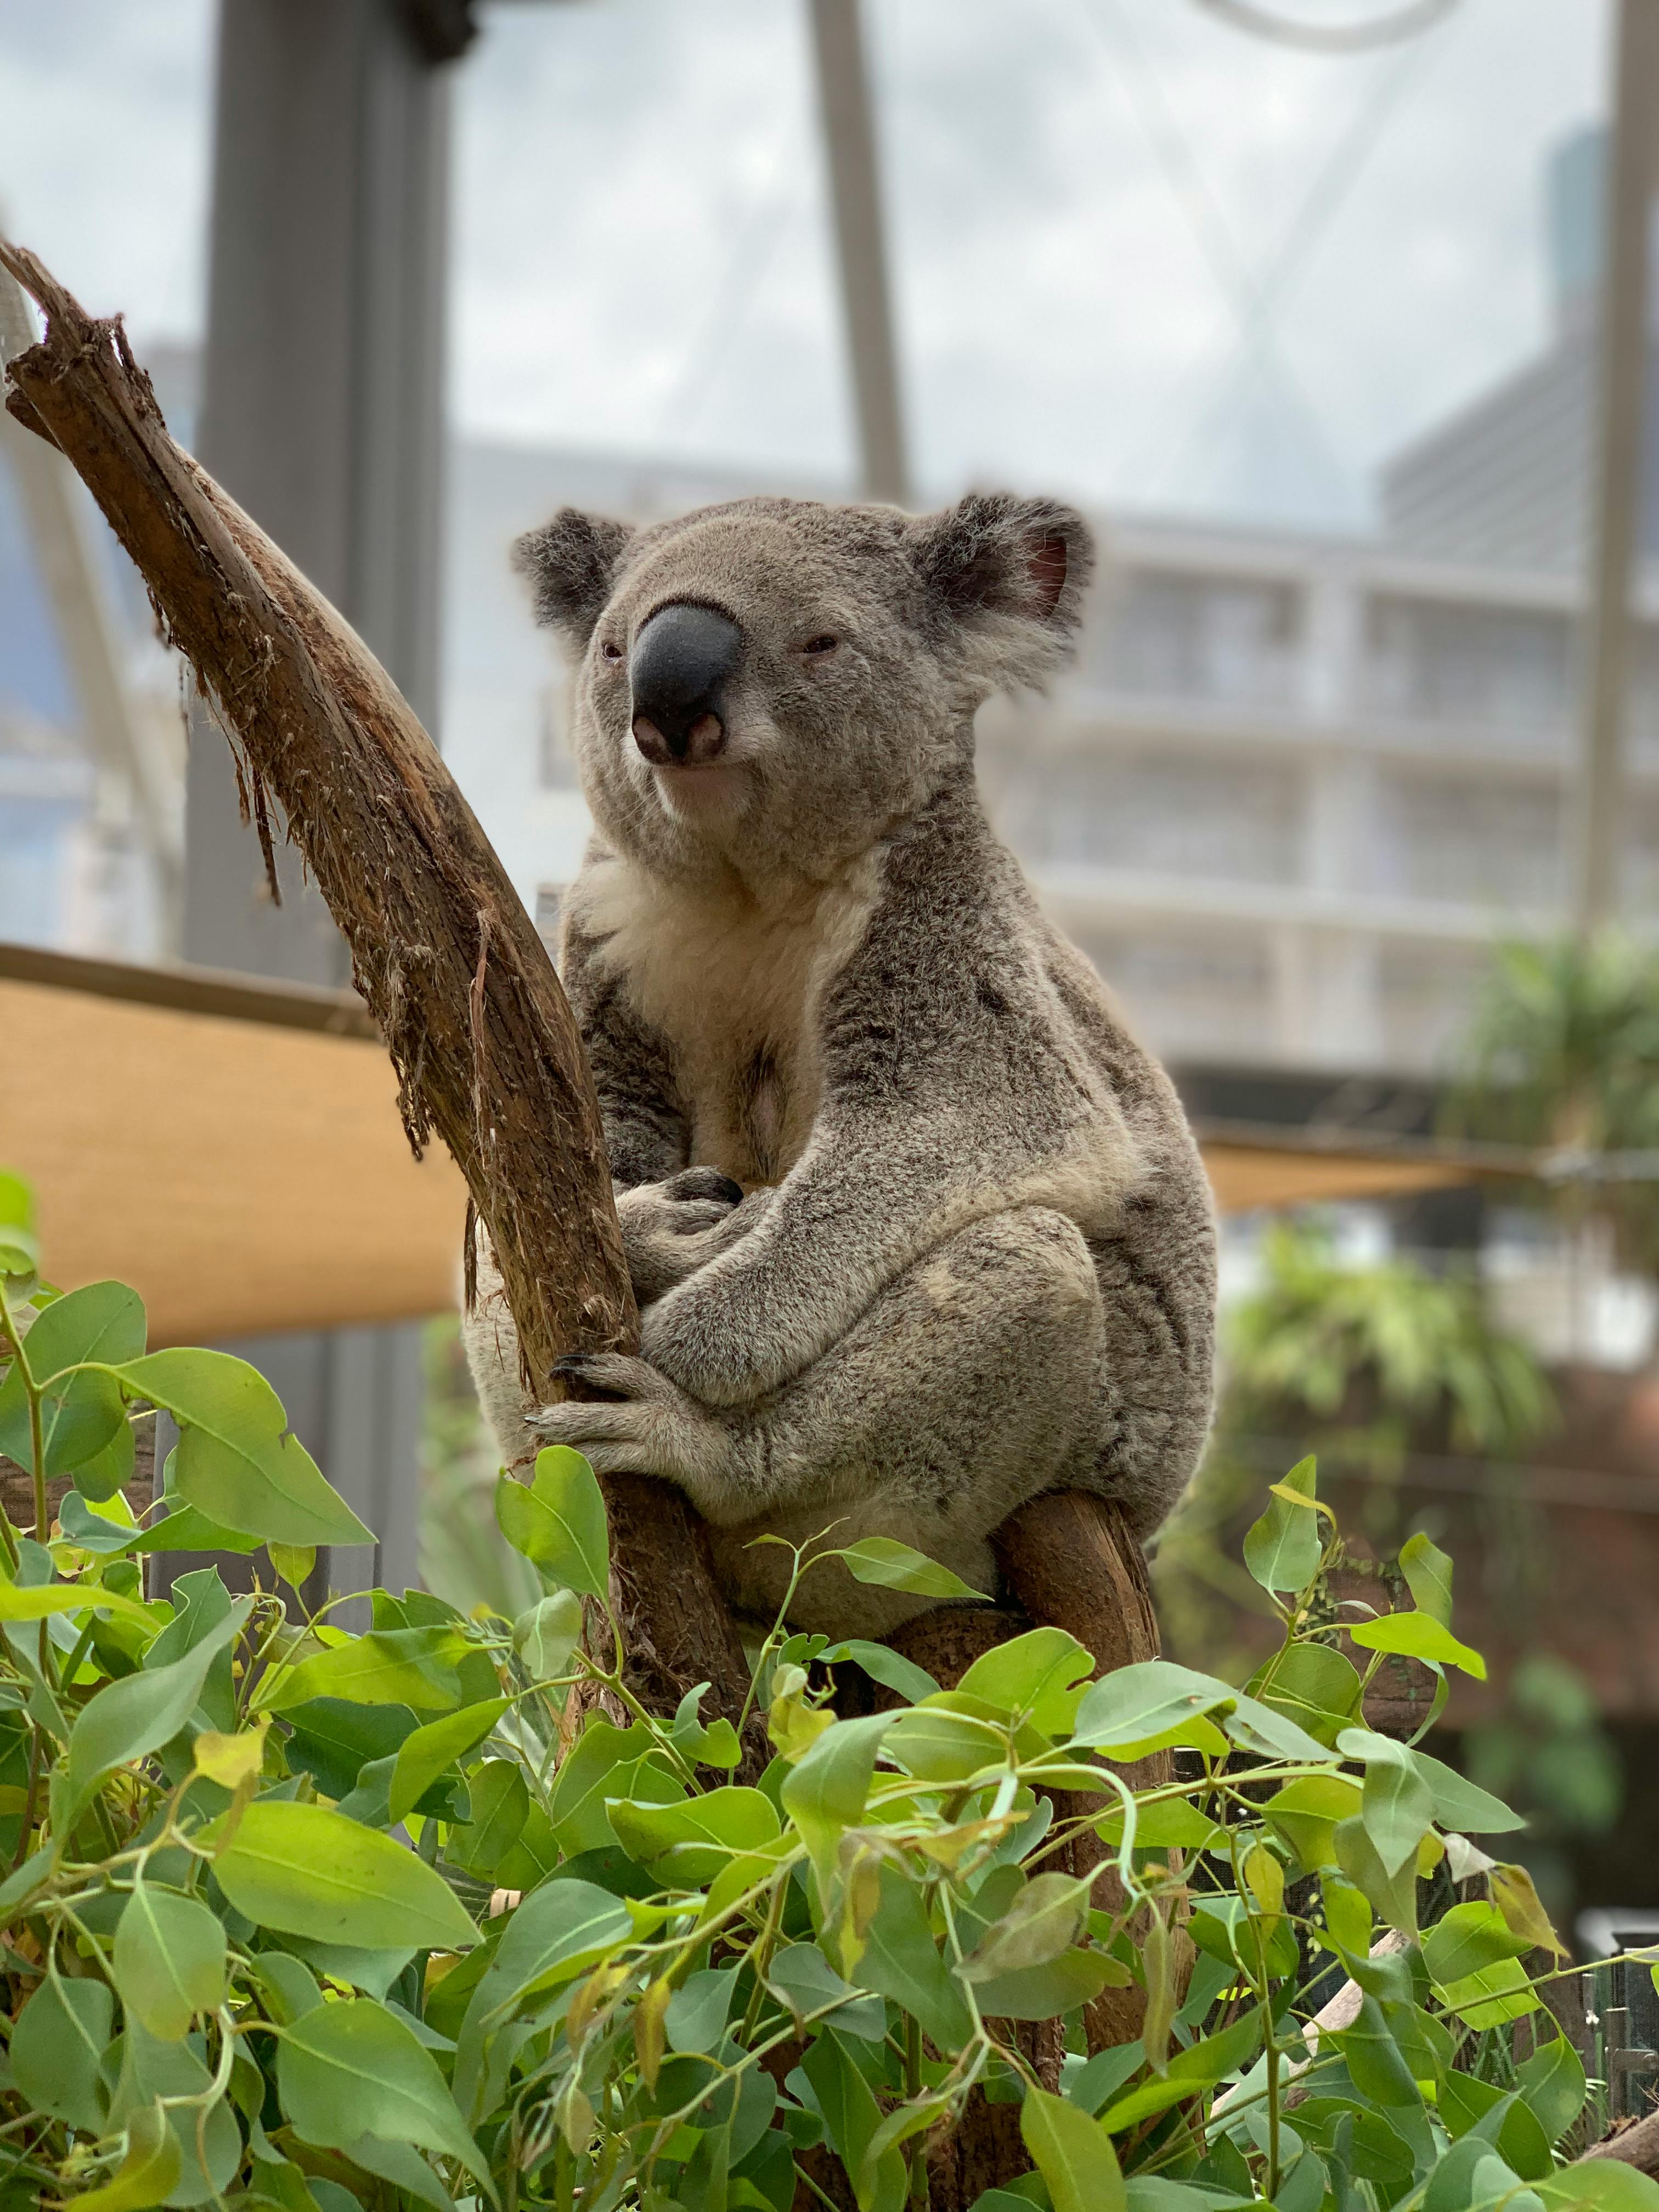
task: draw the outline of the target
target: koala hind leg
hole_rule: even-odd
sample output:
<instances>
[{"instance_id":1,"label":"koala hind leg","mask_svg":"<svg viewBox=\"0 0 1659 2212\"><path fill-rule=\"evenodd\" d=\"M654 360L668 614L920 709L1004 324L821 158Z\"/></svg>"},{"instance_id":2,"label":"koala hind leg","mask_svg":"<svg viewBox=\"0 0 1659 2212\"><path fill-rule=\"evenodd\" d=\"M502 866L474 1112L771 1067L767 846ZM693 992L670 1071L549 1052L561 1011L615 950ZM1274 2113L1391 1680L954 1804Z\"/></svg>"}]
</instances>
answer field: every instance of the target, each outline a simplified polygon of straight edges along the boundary
<instances>
[{"instance_id":1,"label":"koala hind leg","mask_svg":"<svg viewBox=\"0 0 1659 2212\"><path fill-rule=\"evenodd\" d=\"M713 1514L717 1574L748 1613L775 1612L787 1579L787 1555L775 1547L744 1548L763 1529L800 1542L844 1515L830 1542L881 1534L913 1544L989 1594L996 1588L988 1534L1021 1503L1042 1491L1090 1479L1099 1458L1106 1419L1103 1323L1099 1288L1089 1249L1074 1224L1050 1210L1028 1206L987 1217L950 1238L882 1293L844 1338L795 1382L756 1409L732 1417L739 1462L734 1493ZM796 1625L839 1633L882 1634L934 1601L857 1583L835 1562L808 1572L791 1609Z\"/></svg>"}]
</instances>

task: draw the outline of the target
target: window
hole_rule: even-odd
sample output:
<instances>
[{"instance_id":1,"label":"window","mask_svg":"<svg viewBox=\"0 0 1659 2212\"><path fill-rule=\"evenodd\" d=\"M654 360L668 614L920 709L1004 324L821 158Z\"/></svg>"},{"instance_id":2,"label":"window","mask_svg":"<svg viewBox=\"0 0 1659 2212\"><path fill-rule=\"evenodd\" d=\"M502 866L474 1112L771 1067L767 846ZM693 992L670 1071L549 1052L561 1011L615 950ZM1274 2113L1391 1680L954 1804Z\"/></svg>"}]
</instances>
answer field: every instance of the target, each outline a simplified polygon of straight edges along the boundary
<instances>
[{"instance_id":1,"label":"window","mask_svg":"<svg viewBox=\"0 0 1659 2212\"><path fill-rule=\"evenodd\" d=\"M1365 690L1368 704L1387 714L1408 720L1496 726L1534 732L1562 727L1570 712L1571 629L1565 614L1384 596L1372 599L1367 610Z\"/></svg>"},{"instance_id":2,"label":"window","mask_svg":"<svg viewBox=\"0 0 1659 2212\"><path fill-rule=\"evenodd\" d=\"M1293 696L1300 595L1286 582L1148 569L1131 572L1111 590L1091 647L1090 661L1096 680L1112 690L1246 704L1285 704Z\"/></svg>"}]
</instances>

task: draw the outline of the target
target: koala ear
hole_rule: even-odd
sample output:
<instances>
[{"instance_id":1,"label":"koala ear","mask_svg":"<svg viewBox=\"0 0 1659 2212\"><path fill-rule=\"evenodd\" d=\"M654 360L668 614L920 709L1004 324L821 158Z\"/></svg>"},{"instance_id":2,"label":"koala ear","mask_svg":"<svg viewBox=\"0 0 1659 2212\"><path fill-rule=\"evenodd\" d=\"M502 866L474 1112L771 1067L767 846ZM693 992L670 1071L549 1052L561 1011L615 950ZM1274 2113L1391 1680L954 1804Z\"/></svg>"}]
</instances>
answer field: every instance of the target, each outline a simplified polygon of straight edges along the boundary
<instances>
[{"instance_id":1,"label":"koala ear","mask_svg":"<svg viewBox=\"0 0 1659 2212\"><path fill-rule=\"evenodd\" d=\"M919 520L909 527L911 553L935 623L943 632L963 634L990 685L1037 683L1064 657L1080 618L1083 596L1094 570L1093 533L1077 510L1055 501L1002 494L970 494L952 508Z\"/></svg>"},{"instance_id":2,"label":"koala ear","mask_svg":"<svg viewBox=\"0 0 1659 2212\"><path fill-rule=\"evenodd\" d=\"M611 596L625 550L635 533L631 526L568 507L561 509L545 526L519 537L513 548L513 566L531 581L537 621L556 630L578 653L585 649L599 617Z\"/></svg>"}]
</instances>

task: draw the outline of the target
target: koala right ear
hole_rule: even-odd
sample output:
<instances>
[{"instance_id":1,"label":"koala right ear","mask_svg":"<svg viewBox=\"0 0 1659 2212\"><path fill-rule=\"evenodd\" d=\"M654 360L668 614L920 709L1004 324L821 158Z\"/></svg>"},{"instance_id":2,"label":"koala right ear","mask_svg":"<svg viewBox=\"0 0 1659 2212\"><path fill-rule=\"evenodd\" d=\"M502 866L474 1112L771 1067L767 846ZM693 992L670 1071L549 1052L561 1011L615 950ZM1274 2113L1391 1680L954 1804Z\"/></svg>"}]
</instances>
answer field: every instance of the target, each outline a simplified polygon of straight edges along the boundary
<instances>
[{"instance_id":1,"label":"koala right ear","mask_svg":"<svg viewBox=\"0 0 1659 2212\"><path fill-rule=\"evenodd\" d=\"M532 583L536 618L540 624L556 629L577 653L585 650L599 617L611 596L627 547L635 533L630 525L564 507L546 526L522 535L513 546L513 566Z\"/></svg>"}]
</instances>

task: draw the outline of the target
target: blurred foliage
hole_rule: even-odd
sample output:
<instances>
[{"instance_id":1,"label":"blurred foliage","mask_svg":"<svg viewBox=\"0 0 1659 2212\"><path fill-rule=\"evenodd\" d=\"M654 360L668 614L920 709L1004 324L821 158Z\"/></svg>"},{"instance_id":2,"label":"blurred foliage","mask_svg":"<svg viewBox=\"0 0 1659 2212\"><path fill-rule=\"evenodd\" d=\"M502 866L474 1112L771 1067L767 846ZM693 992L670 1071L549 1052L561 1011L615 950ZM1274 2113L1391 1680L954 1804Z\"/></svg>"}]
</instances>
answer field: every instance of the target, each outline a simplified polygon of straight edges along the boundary
<instances>
[{"instance_id":1,"label":"blurred foliage","mask_svg":"<svg viewBox=\"0 0 1659 2212\"><path fill-rule=\"evenodd\" d=\"M1586 943L1570 938L1501 947L1471 1025L1445 1121L1453 1133L1575 1154L1659 1151L1659 953L1608 932ZM1627 1181L1565 1178L1554 1186L1528 1185L1528 1196L1549 1189L1552 1207L1572 1223L1599 1217L1611 1225L1625 1260L1646 1270L1659 1263L1659 1181L1637 1175Z\"/></svg>"},{"instance_id":2,"label":"blurred foliage","mask_svg":"<svg viewBox=\"0 0 1659 2212\"><path fill-rule=\"evenodd\" d=\"M1184 1660L1236 1673L1249 1666L1261 1640L1261 1608L1236 1558L1240 1522L1267 1464L1283 1463L1283 1438L1305 1438L1329 1473L1372 1478L1355 1522L1376 1545L1395 1547L1405 1533L1395 1483L1413 1449L1502 1460L1516 1458L1554 1426L1558 1411L1547 1378L1529 1347L1492 1322L1482 1284L1471 1273L1436 1274L1403 1256L1357 1267L1342 1262L1324 1225L1306 1218L1274 1224L1262 1241L1261 1283L1227 1313L1223 1338L1223 1382L1213 1441L1196 1482L1164 1534L1154 1567L1160 1612L1172 1650Z\"/></svg>"},{"instance_id":3,"label":"blurred foliage","mask_svg":"<svg viewBox=\"0 0 1659 2212\"><path fill-rule=\"evenodd\" d=\"M507 1543L497 1526L492 1506L501 1455L479 1407L464 1351L458 1317L448 1314L430 1320L422 1331L425 1393L422 1445L422 1482L419 1557L424 1587L470 1616L482 1605L510 1620L534 1603L540 1591L532 1569Z\"/></svg>"},{"instance_id":4,"label":"blurred foliage","mask_svg":"<svg viewBox=\"0 0 1659 2212\"><path fill-rule=\"evenodd\" d=\"M1624 1779L1617 1749L1601 1724L1593 1690L1577 1668L1554 1653L1536 1650L1523 1656L1505 1684L1497 1713L1463 1732L1460 1764L1474 1781L1508 1798L1528 1816L1528 1832L1521 1853L1552 1909L1566 1910L1573 1890L1566 1850L1575 1838L1604 1833L1613 1827L1624 1802Z\"/></svg>"}]
</instances>

